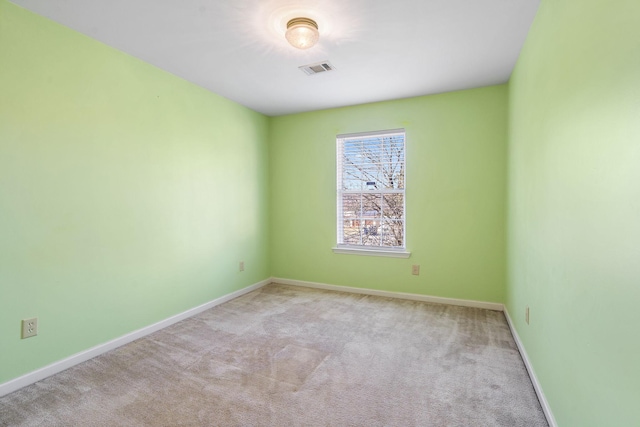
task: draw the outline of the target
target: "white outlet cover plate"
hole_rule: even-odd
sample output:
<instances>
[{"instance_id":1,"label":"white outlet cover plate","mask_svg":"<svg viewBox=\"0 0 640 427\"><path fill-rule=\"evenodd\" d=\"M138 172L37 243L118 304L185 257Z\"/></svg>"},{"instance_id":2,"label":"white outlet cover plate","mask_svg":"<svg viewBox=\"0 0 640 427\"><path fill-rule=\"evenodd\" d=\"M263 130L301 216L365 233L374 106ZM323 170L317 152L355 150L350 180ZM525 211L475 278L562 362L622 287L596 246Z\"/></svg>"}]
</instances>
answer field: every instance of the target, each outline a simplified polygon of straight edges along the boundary
<instances>
[{"instance_id":1,"label":"white outlet cover plate","mask_svg":"<svg viewBox=\"0 0 640 427\"><path fill-rule=\"evenodd\" d=\"M28 319L22 319L22 339L32 337L37 335L38 331L38 327L37 318L32 318Z\"/></svg>"}]
</instances>

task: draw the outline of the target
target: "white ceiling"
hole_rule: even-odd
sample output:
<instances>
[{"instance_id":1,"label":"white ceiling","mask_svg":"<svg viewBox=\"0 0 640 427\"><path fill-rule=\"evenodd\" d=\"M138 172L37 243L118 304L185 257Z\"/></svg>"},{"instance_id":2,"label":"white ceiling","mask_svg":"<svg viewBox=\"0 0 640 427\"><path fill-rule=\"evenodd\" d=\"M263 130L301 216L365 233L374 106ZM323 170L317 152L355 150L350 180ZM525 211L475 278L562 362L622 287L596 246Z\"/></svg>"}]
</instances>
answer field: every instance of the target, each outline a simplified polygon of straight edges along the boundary
<instances>
[{"instance_id":1,"label":"white ceiling","mask_svg":"<svg viewBox=\"0 0 640 427\"><path fill-rule=\"evenodd\" d=\"M11 0L16 4L42 15L250 108L270 116L445 92L504 83L509 78L538 6L538 0L154 0ZM291 47L283 37L287 20L298 15L315 19L319 23L320 41L314 48L304 51ZM312 76L305 75L298 66L328 60L336 67L336 71Z\"/></svg>"}]
</instances>

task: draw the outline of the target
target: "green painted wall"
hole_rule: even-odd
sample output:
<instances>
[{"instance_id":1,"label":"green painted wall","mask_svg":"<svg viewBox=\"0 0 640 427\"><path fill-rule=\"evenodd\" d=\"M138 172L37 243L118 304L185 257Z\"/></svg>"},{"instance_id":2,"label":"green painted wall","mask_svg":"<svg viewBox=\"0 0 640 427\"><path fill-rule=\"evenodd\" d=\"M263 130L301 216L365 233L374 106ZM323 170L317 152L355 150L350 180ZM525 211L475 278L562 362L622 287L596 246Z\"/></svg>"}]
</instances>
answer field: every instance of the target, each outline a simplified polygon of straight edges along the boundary
<instances>
[{"instance_id":1,"label":"green painted wall","mask_svg":"<svg viewBox=\"0 0 640 427\"><path fill-rule=\"evenodd\" d=\"M636 0L543 0L537 16L510 82L508 307L560 427L640 426L640 343L638 328L640 324L640 136L640 3ZM524 324L524 308L530 306L531 325Z\"/></svg>"},{"instance_id":2,"label":"green painted wall","mask_svg":"<svg viewBox=\"0 0 640 427\"><path fill-rule=\"evenodd\" d=\"M271 231L271 254L272 272L275 277L392 291L496 302L503 302L505 281L506 151L507 87L503 85L459 92L278 117L271 120L270 133ZM407 246L412 254L410 259L402 259L336 254L331 249L336 243L336 134L389 129L406 128L407 148ZM421 264L421 276L411 276L411 264Z\"/></svg>"},{"instance_id":3,"label":"green painted wall","mask_svg":"<svg viewBox=\"0 0 640 427\"><path fill-rule=\"evenodd\" d=\"M268 228L267 118L68 29L0 0L0 383L269 277L267 250ZM39 316L40 336L20 340L20 319ZM246 272L238 273L238 261L246 261Z\"/></svg>"}]
</instances>

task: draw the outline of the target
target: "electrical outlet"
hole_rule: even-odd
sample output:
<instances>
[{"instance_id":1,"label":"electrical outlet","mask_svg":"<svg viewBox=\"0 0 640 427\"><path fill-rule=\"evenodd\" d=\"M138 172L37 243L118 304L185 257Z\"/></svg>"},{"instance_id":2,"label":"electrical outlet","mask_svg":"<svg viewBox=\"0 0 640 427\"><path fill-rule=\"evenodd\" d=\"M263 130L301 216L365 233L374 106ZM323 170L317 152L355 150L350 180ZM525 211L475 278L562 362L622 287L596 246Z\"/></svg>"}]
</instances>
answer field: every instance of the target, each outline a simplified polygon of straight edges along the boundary
<instances>
[{"instance_id":1,"label":"electrical outlet","mask_svg":"<svg viewBox=\"0 0 640 427\"><path fill-rule=\"evenodd\" d=\"M31 337L38 335L37 334L38 323L37 325L38 319L36 318L32 318L30 319L23 319L22 322L22 339L23 339Z\"/></svg>"},{"instance_id":2,"label":"electrical outlet","mask_svg":"<svg viewBox=\"0 0 640 427\"><path fill-rule=\"evenodd\" d=\"M527 324L529 324L530 318L530 310L528 306L526 306L525 313L525 320Z\"/></svg>"},{"instance_id":3,"label":"electrical outlet","mask_svg":"<svg viewBox=\"0 0 640 427\"><path fill-rule=\"evenodd\" d=\"M241 272L245 270L245 265L244 261L240 261L239 264L239 271Z\"/></svg>"},{"instance_id":4,"label":"electrical outlet","mask_svg":"<svg viewBox=\"0 0 640 427\"><path fill-rule=\"evenodd\" d=\"M420 273L420 266L418 265L413 265L412 268L412 275L419 275Z\"/></svg>"}]
</instances>

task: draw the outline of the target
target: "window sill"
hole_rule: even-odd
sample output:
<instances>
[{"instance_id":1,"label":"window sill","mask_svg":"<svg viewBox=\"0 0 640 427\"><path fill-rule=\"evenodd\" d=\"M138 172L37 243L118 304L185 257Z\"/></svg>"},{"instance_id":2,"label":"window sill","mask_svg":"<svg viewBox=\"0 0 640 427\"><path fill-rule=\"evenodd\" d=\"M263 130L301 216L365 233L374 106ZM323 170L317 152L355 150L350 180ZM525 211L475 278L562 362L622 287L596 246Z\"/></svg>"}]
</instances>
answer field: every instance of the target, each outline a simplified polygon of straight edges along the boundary
<instances>
[{"instance_id":1,"label":"window sill","mask_svg":"<svg viewBox=\"0 0 640 427\"><path fill-rule=\"evenodd\" d=\"M349 254L353 255L376 256L384 257L401 258L409 258L412 253L402 250L376 250L356 248L340 247L335 247L331 250L337 254Z\"/></svg>"}]
</instances>

